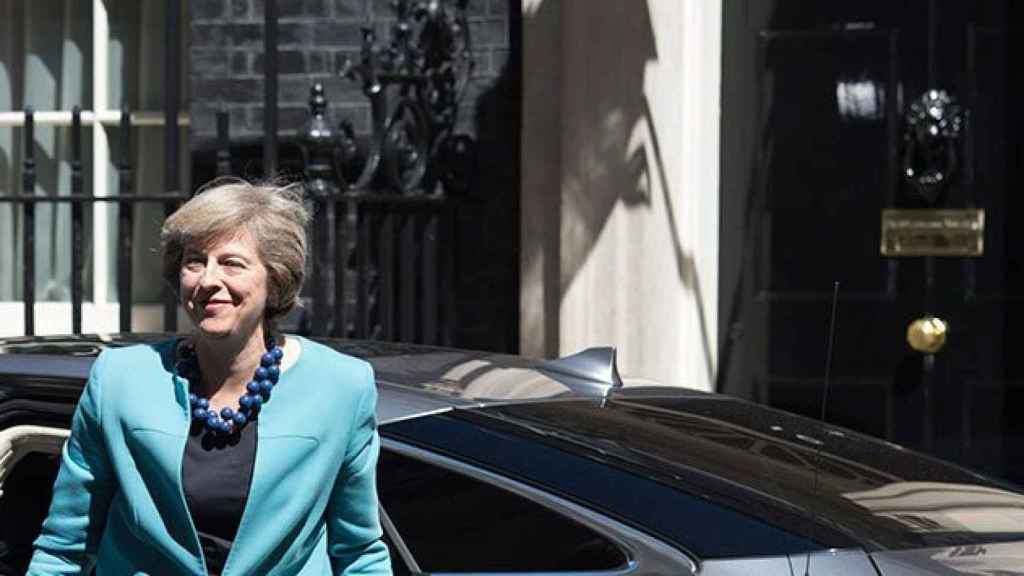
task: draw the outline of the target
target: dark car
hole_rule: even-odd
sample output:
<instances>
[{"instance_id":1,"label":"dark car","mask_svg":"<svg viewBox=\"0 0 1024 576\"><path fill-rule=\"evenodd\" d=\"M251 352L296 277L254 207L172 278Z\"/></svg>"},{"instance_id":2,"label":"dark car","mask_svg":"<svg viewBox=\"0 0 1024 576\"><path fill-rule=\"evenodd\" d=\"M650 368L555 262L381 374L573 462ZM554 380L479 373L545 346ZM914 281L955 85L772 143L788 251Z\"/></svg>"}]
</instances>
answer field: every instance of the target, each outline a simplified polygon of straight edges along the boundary
<instances>
[{"instance_id":1,"label":"dark car","mask_svg":"<svg viewBox=\"0 0 1024 576\"><path fill-rule=\"evenodd\" d=\"M619 378L611 349L594 349L560 360L541 362L514 356L400 344L325 339L320 342L373 363L380 392L378 410L383 447L378 476L384 526L396 573L558 573L752 575L1024 574L1024 496L1017 488L959 467L863 435L729 397L666 386L634 385ZM48 504L70 418L93 360L102 348L164 338L158 334L103 337L42 337L0 340L0 573L22 574Z\"/></svg>"}]
</instances>

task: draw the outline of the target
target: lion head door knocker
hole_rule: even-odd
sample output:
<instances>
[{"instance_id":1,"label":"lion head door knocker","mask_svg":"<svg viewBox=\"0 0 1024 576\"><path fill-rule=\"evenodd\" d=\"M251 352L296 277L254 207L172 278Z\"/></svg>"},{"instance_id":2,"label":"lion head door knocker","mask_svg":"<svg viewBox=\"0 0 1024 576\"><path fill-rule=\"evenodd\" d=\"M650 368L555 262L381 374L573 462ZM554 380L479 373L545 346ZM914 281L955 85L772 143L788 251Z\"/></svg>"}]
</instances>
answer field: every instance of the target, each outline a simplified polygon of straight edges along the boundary
<instances>
[{"instance_id":1,"label":"lion head door knocker","mask_svg":"<svg viewBox=\"0 0 1024 576\"><path fill-rule=\"evenodd\" d=\"M922 202L930 208L939 204L957 169L959 140L964 120L964 111L946 91L932 89L911 104L906 120L902 174L916 200Z\"/></svg>"}]
</instances>

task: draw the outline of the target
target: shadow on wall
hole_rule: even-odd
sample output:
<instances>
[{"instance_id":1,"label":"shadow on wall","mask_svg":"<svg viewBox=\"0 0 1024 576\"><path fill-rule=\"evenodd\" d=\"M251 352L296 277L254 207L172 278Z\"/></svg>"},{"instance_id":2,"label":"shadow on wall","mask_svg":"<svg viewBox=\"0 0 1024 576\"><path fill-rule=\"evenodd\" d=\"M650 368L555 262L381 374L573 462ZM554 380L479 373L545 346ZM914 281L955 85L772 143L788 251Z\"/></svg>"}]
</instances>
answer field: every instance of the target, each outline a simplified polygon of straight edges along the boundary
<instances>
[{"instance_id":1,"label":"shadow on wall","mask_svg":"<svg viewBox=\"0 0 1024 576\"><path fill-rule=\"evenodd\" d=\"M532 11L524 11L524 37L539 39L554 38L555 56L561 58L560 68L543 73L560 85L560 99L550 97L559 90L526 81L524 97L533 103L550 101L550 107L523 119L532 124L558 127L547 131L554 143L538 137L536 143L544 151L524 150L525 162L540 161L547 165L528 169L549 172L543 179L554 189L530 190L531 178L524 175L524 202L542 202L540 207L523 206L524 219L532 213L534 220L523 223L524 270L539 267L544 286L542 327L524 325L524 335L544 337L542 355L557 356L560 351L560 311L563 299L590 256L614 209L621 202L631 209L654 210L651 194L659 190L671 244L675 255L675 272L682 287L694 293L708 375L713 373L713 355L705 319L705 312L693 256L682 247L674 199L680 191L671 189L656 121L643 88L648 63L659 61L648 3L611 0L566 3L544 0ZM553 44L535 41L523 47L528 63L544 63ZM547 164L552 148L561 160Z\"/></svg>"},{"instance_id":2,"label":"shadow on wall","mask_svg":"<svg viewBox=\"0 0 1024 576\"><path fill-rule=\"evenodd\" d=\"M517 353L519 328L518 307L519 279L518 269L519 251L518 231L520 166L520 129L522 118L522 75L521 9L520 2L508 2L509 49L502 65L497 54L492 55L499 76L474 78L473 83L483 88L478 97L466 99L473 103L471 133L475 134L475 166L469 188L464 194L457 194L458 201L456 205L457 297L454 346L472 349Z\"/></svg>"}]
</instances>

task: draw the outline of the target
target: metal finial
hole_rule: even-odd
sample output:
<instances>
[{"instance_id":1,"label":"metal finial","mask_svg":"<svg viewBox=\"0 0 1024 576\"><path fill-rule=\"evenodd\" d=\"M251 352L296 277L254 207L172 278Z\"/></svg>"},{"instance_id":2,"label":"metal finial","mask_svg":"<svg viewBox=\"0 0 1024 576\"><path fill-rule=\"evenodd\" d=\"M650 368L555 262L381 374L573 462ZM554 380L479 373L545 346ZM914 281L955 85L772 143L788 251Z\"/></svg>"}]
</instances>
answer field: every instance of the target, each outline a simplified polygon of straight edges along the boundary
<instances>
[{"instance_id":1,"label":"metal finial","mask_svg":"<svg viewBox=\"0 0 1024 576\"><path fill-rule=\"evenodd\" d=\"M312 86L310 93L309 105L313 116L322 116L325 114L327 106L327 101L325 95L325 90L323 84L318 82Z\"/></svg>"}]
</instances>

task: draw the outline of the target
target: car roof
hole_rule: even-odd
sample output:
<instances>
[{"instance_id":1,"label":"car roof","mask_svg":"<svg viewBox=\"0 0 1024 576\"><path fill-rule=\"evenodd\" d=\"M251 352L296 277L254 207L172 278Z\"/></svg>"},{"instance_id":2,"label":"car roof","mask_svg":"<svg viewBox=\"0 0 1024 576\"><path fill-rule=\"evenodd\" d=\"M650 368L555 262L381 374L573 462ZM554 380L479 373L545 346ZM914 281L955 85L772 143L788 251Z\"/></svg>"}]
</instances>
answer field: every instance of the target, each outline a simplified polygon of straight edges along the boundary
<instances>
[{"instance_id":1,"label":"car roof","mask_svg":"<svg viewBox=\"0 0 1024 576\"><path fill-rule=\"evenodd\" d=\"M508 403L536 401L540 399L601 397L606 389L605 383L570 371L560 370L549 362L512 355L392 342L362 341L328 338L311 338L342 353L366 360L373 366L379 390L378 421L385 423L456 408L482 407ZM66 385L65 392L76 398L95 358L104 348L156 342L176 336L156 333L134 333L61 336L40 336L0 339L0 385L17 382L20 393L28 393L44 384L51 393L55 386Z\"/></svg>"}]
</instances>

